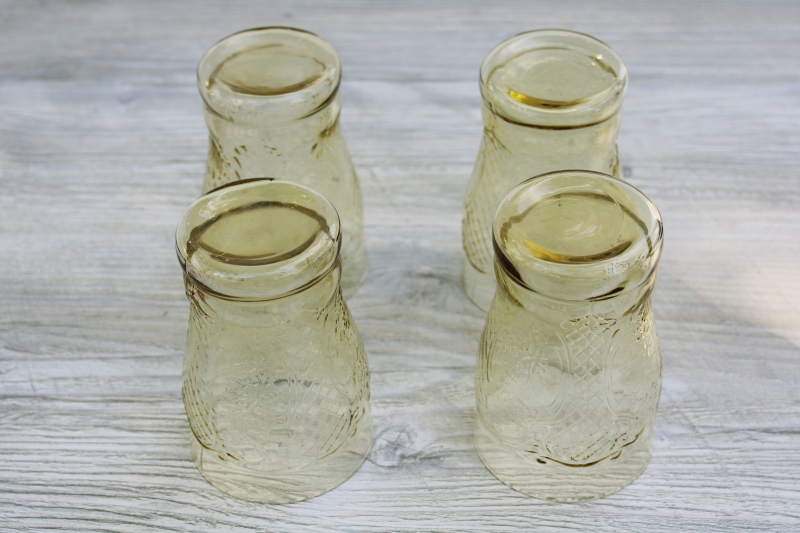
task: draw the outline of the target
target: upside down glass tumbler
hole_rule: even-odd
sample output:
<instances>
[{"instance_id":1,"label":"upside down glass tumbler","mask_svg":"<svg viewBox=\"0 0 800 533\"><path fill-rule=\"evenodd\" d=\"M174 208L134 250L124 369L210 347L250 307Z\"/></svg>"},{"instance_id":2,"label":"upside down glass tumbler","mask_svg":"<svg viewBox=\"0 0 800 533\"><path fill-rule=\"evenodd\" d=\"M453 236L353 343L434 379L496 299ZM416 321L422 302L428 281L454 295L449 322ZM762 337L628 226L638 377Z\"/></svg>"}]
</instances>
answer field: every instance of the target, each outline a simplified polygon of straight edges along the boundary
<instances>
[{"instance_id":1,"label":"upside down glass tumbler","mask_svg":"<svg viewBox=\"0 0 800 533\"><path fill-rule=\"evenodd\" d=\"M177 253L182 266L190 311L183 372L183 398L192 434L191 454L200 472L213 486L237 498L264 503L287 503L320 495L347 480L362 464L371 446L372 428L369 401L369 375L363 344L340 292L340 225L335 209L324 197L307 187L286 181L253 179L217 188L195 201L184 214L177 229Z\"/></svg>"},{"instance_id":2,"label":"upside down glass tumbler","mask_svg":"<svg viewBox=\"0 0 800 533\"><path fill-rule=\"evenodd\" d=\"M367 268L367 255L363 232L363 212L360 186L339 125L341 102L339 92L341 69L338 56L330 44L312 33L290 28L274 27L248 30L227 37L210 48L201 60L198 69L198 88L205 104L204 113L209 132L209 149L203 192L224 184L249 178L269 177L298 182L320 192L334 205L340 216L342 228L342 289L345 297L351 296L364 280Z\"/></svg>"},{"instance_id":3,"label":"upside down glass tumbler","mask_svg":"<svg viewBox=\"0 0 800 533\"><path fill-rule=\"evenodd\" d=\"M651 301L662 244L662 224L656 208L641 192L625 182L608 175L583 170L549 173L517 185L499 204L493 226L497 288L481 340L476 377L477 404L473 443L485 465L499 480L522 493L542 499L568 502L595 499L614 493L634 481L648 464L652 451L654 421L661 388L661 363Z\"/></svg>"},{"instance_id":4,"label":"upside down glass tumbler","mask_svg":"<svg viewBox=\"0 0 800 533\"><path fill-rule=\"evenodd\" d=\"M618 154L616 141L621 117L620 111L627 82L626 70L618 55L607 45L587 35L561 30L543 30L520 34L497 45L483 61L480 71L484 132L481 146L466 195L462 232L464 255L462 263L462 284L469 298L484 311L488 310L495 288L491 231L492 220L498 203L511 188L530 177L557 170L585 169L619 176Z\"/></svg>"}]
</instances>

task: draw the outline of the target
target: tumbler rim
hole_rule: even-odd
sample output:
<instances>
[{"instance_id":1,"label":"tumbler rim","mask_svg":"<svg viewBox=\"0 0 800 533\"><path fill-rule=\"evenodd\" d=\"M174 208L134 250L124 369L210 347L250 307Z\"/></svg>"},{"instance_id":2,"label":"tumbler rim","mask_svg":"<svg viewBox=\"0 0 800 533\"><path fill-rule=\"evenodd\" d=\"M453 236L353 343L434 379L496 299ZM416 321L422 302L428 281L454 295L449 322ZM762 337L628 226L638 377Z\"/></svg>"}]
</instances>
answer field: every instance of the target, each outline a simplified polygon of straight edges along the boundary
<instances>
[{"instance_id":1,"label":"tumbler rim","mask_svg":"<svg viewBox=\"0 0 800 533\"><path fill-rule=\"evenodd\" d=\"M658 209L641 191L623 179L599 172L583 170L564 170L542 174L525 180L510 191L499 204L494 217L492 239L496 260L496 266L517 284L528 290L565 300L602 300L633 290L647 282L655 274L663 243L663 223ZM529 195L522 204L530 206L568 190L587 189L594 187L609 195L620 207L643 224L643 235L617 255L571 264L537 257L518 242L506 245L503 235L513 217L518 216L519 205L515 203L525 194Z\"/></svg>"},{"instance_id":2,"label":"tumbler rim","mask_svg":"<svg viewBox=\"0 0 800 533\"><path fill-rule=\"evenodd\" d=\"M224 299L247 301L260 301L280 298L302 291L323 279L339 264L341 237L339 217L333 205L322 195L309 187L294 182L269 178L253 178L226 184L211 190L194 201L182 215L176 230L176 249L179 261L187 277L205 291ZM281 222L268 219L266 223L259 220L257 210L265 207L279 207L305 224L307 230L282 248L263 250L250 255L240 251L254 245L241 245L244 239L253 238L254 230L263 231L265 235L281 238ZM240 217L239 221L221 228L210 243L202 237L215 226L235 216ZM258 246L279 246L265 238L258 241Z\"/></svg>"},{"instance_id":3,"label":"tumbler rim","mask_svg":"<svg viewBox=\"0 0 800 533\"><path fill-rule=\"evenodd\" d=\"M606 121L620 110L627 85L627 71L621 58L609 45L598 39L584 33L558 29L543 29L520 33L501 42L492 49L481 64L479 81L483 100L495 114L507 121L525 126L549 129L567 129L590 126ZM584 101L561 107L535 107L521 102L489 85L489 80L495 71L530 51L556 49L578 52L597 62L602 69L614 72L614 82Z\"/></svg>"},{"instance_id":4,"label":"tumbler rim","mask_svg":"<svg viewBox=\"0 0 800 533\"><path fill-rule=\"evenodd\" d=\"M339 57L332 45L318 35L303 29L281 26L268 26L242 30L220 40L209 48L202 57L197 68L197 86L207 108L219 117L240 124L256 125L289 122L312 115L324 108L336 97L341 80L341 65ZM321 65L321 73L294 86L290 85L280 91L269 93L247 92L237 91L228 84L215 80L218 72L226 62L248 51L265 47L283 47L292 54L296 53Z\"/></svg>"}]
</instances>

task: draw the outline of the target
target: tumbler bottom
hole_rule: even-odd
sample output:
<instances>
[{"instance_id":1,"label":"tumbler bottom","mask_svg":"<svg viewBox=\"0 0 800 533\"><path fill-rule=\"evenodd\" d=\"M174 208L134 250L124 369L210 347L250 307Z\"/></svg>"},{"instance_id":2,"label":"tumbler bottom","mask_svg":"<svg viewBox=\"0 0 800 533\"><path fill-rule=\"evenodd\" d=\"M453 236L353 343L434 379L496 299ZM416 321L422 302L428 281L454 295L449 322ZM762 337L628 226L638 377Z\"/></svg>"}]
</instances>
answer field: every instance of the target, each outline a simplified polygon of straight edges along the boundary
<instances>
[{"instance_id":1,"label":"tumbler bottom","mask_svg":"<svg viewBox=\"0 0 800 533\"><path fill-rule=\"evenodd\" d=\"M204 448L192 434L191 451L193 460L204 478L216 488L229 495L240 499L258 503L279 504L295 502L313 498L329 491L346 481L358 470L370 450L372 442L372 422L368 413L359 423L359 428L355 435L338 450L331 455L300 466L288 466L277 457L267 458L260 464L239 461L232 459L223 460L218 453ZM261 466L266 463L268 467Z\"/></svg>"},{"instance_id":2,"label":"tumbler bottom","mask_svg":"<svg viewBox=\"0 0 800 533\"><path fill-rule=\"evenodd\" d=\"M505 444L486 426L481 415L476 413L474 431L474 445L483 463L496 478L513 489L526 495L545 500L560 502L578 502L601 498L617 492L631 483L643 472L649 462L652 452L653 435L652 430L647 430L637 440L610 457L593 464L577 466L562 464L546 457L535 455L520 449L516 450Z\"/></svg>"},{"instance_id":3,"label":"tumbler bottom","mask_svg":"<svg viewBox=\"0 0 800 533\"><path fill-rule=\"evenodd\" d=\"M473 303L482 310L488 313L493 299L496 287L496 279L493 271L488 274L476 269L464 255L462 255L462 265L461 274L463 290Z\"/></svg>"}]
</instances>

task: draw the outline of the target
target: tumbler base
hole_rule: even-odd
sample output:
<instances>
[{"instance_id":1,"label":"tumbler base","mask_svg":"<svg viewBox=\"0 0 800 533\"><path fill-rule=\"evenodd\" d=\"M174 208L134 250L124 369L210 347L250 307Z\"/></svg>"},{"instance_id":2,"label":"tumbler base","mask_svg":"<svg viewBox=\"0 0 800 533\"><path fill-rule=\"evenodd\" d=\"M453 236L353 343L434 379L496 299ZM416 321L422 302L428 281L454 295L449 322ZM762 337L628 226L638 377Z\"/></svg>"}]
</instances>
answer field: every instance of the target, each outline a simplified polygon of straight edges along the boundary
<instances>
[{"instance_id":1,"label":"tumbler base","mask_svg":"<svg viewBox=\"0 0 800 533\"><path fill-rule=\"evenodd\" d=\"M496 434L487 428L480 414L476 414L473 439L476 450L487 469L499 480L513 489L526 495L540 499L559 502L578 502L598 499L615 493L633 482L644 470L648 464L652 453L652 431L642 435L635 443L622 449L620 453L593 464L582 466L560 464L554 460L521 450L512 451L510 447L500 441Z\"/></svg>"},{"instance_id":2,"label":"tumbler base","mask_svg":"<svg viewBox=\"0 0 800 533\"><path fill-rule=\"evenodd\" d=\"M192 433L191 452L196 466L207 481L221 491L236 498L257 503L278 504L289 503L306 500L326 493L349 479L361 466L370 450L372 441L372 421L368 416L360 422L360 427L356 434L337 451L330 456L301 465L293 466L281 462L279 457L265 459L262 463L268 463L269 467L265 468L228 458L224 461L217 452L204 448Z\"/></svg>"}]
</instances>

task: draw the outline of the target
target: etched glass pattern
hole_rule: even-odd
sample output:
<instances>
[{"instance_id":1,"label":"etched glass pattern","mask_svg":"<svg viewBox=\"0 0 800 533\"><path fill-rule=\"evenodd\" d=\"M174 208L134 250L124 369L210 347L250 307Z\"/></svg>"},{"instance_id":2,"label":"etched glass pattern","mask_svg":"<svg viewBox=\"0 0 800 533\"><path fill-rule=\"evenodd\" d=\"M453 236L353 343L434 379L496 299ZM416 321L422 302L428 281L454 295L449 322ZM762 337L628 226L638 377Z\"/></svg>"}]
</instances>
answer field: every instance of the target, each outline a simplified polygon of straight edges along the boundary
<instances>
[{"instance_id":1,"label":"etched glass pattern","mask_svg":"<svg viewBox=\"0 0 800 533\"><path fill-rule=\"evenodd\" d=\"M367 268L367 257L363 231L363 211L360 185L339 125L341 99L338 91L341 75L339 58L330 44L314 34L289 28L262 28L235 33L215 45L204 55L198 68L198 86L204 101L205 118L209 131L209 147L203 193L225 184L249 178L270 177L298 182L319 191L336 207L342 223L342 289L346 298L352 295L364 280Z\"/></svg>"},{"instance_id":2,"label":"etched glass pattern","mask_svg":"<svg viewBox=\"0 0 800 533\"><path fill-rule=\"evenodd\" d=\"M503 482L525 494L555 501L579 501L607 496L632 482L645 468L652 454L653 427L661 386L661 360L650 301L661 244L661 225L654 207L635 189L609 176L574 172L549 174L516 187L501 203L495 223L497 289L482 337L477 368L476 392L475 445L486 467ZM545 233L540 225L550 225Z\"/></svg>"},{"instance_id":3,"label":"etched glass pattern","mask_svg":"<svg viewBox=\"0 0 800 533\"><path fill-rule=\"evenodd\" d=\"M557 170L586 169L619 176L618 150L616 141L621 117L620 111L627 81L625 68L618 56L606 45L586 35L561 30L546 30L524 33L500 43L486 58L481 67L480 87L483 99L482 112L484 124L483 139L466 195L462 232L463 250L462 281L466 294L483 310L487 311L495 288L491 227L497 205L510 189L528 178Z\"/></svg>"},{"instance_id":4,"label":"etched glass pattern","mask_svg":"<svg viewBox=\"0 0 800 533\"><path fill-rule=\"evenodd\" d=\"M363 345L339 288L338 228L333 207L312 190L285 182L256 180L221 189L203 197L186 214L178 235L179 256L185 269L186 293L191 305L184 366L183 398L192 434L192 457L204 477L217 488L240 499L271 503L284 503L306 499L324 493L348 479L359 467L371 447L372 427L369 404L369 375ZM287 228L286 221L289 212L299 217ZM241 216L258 222L249 226Z\"/></svg>"}]
</instances>

